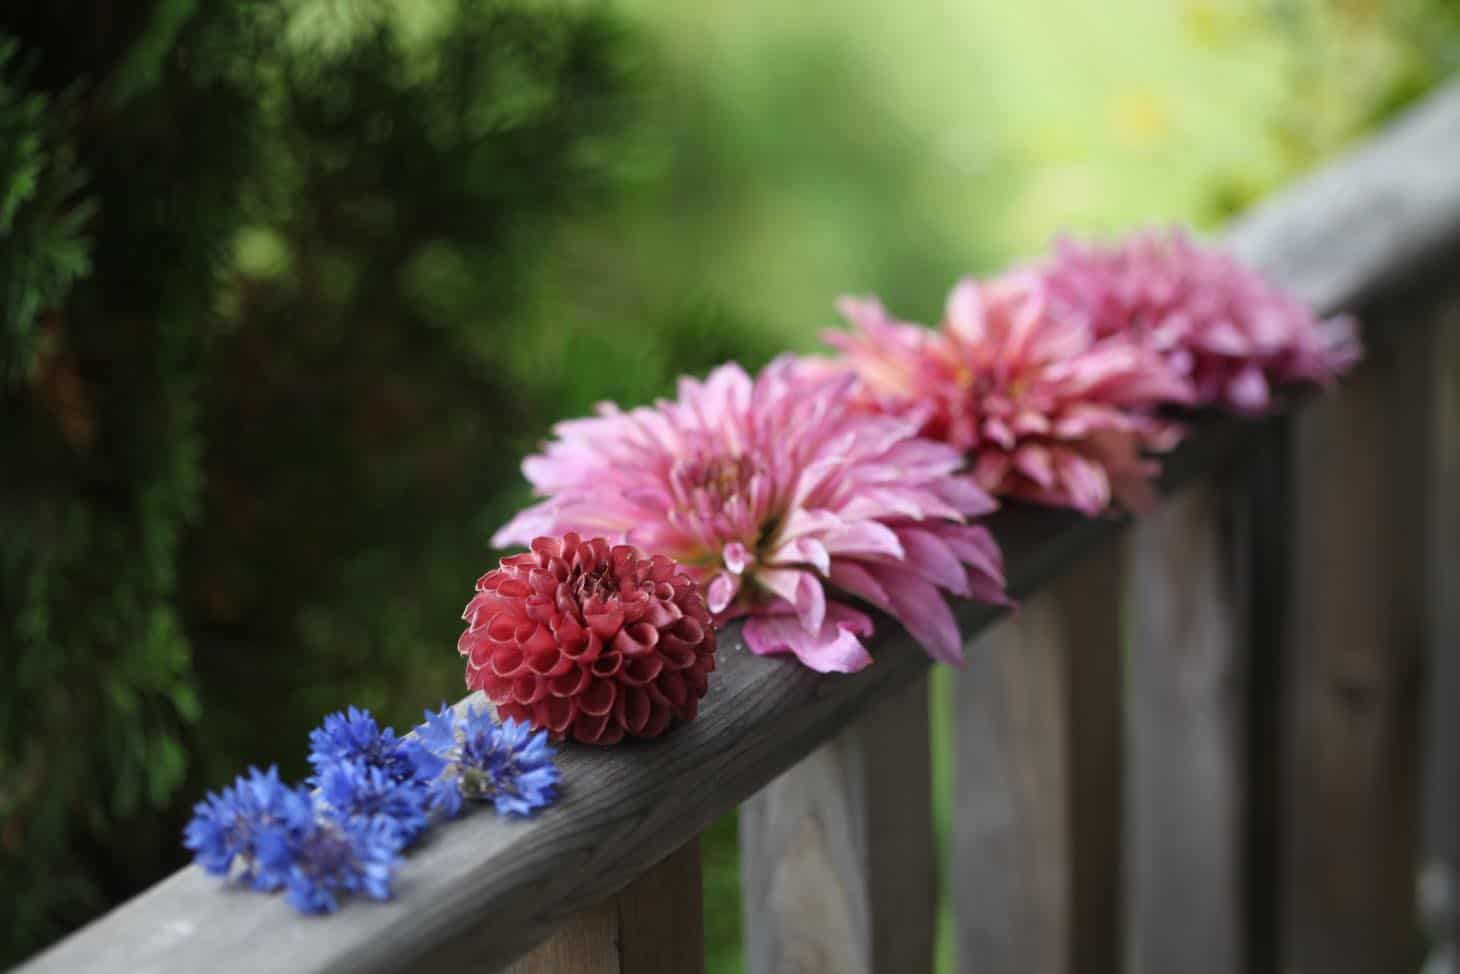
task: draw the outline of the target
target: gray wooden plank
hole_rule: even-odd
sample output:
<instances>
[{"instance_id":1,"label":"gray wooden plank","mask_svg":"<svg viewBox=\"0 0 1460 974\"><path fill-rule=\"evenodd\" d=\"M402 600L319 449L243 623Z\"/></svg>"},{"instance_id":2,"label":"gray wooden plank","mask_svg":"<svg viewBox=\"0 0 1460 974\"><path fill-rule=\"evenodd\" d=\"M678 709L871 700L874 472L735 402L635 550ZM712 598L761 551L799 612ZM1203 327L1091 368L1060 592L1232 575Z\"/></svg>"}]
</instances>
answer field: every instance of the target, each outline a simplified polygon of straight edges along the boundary
<instances>
[{"instance_id":1,"label":"gray wooden plank","mask_svg":"<svg viewBox=\"0 0 1460 974\"><path fill-rule=\"evenodd\" d=\"M196 869L185 869L37 957L25 971L387 972L407 966L432 950L467 936L480 946L474 956L478 967L502 966L547 936L564 919L612 894L847 725L865 706L919 678L927 661L894 626L884 624L875 651L879 663L852 677L817 677L784 660L752 658L733 626L722 641L722 663L698 721L657 742L603 752L570 748L561 762L569 788L561 804L529 822L505 822L483 813L444 829L406 863L396 906L355 905L328 920L297 918L278 900L222 890ZM1235 246L1272 276L1330 310L1374 291L1438 254L1460 224L1460 166L1444 164L1460 152L1460 85L1437 94L1379 138L1270 201L1233 231ZM1052 511L1019 511L994 518L1015 595L1026 595L1117 526ZM1206 421L1167 465L1166 487L1208 474L1251 447L1252 425L1232 420ZM997 615L985 607L959 607L966 633L976 633Z\"/></svg>"},{"instance_id":2,"label":"gray wooden plank","mask_svg":"<svg viewBox=\"0 0 1460 974\"><path fill-rule=\"evenodd\" d=\"M1025 970L1060 974L1067 971L1070 924L1070 833L1065 789L1068 779L1063 646L1057 606L1047 596L1037 596L1021 608L1020 614L985 633L972 648L973 663L955 681L952 875L958 971L996 974Z\"/></svg>"},{"instance_id":3,"label":"gray wooden plank","mask_svg":"<svg viewBox=\"0 0 1460 974\"><path fill-rule=\"evenodd\" d=\"M1129 643L1127 825L1130 968L1139 974L1180 971L1234 974L1244 970L1243 867L1246 792L1245 731L1249 550L1242 484L1228 480L1190 488L1134 527L1130 544L1126 580Z\"/></svg>"},{"instance_id":4,"label":"gray wooden plank","mask_svg":"<svg viewBox=\"0 0 1460 974\"><path fill-rule=\"evenodd\" d=\"M740 815L746 970L755 974L914 974L932 971L936 906L936 868L932 823L927 680L919 679L877 705L840 734L772 782L742 806Z\"/></svg>"},{"instance_id":5,"label":"gray wooden plank","mask_svg":"<svg viewBox=\"0 0 1460 974\"><path fill-rule=\"evenodd\" d=\"M1119 627L1120 545L1111 545L1082 561L981 638L973 647L969 669L957 677L955 693L953 852L952 872L959 969L966 972L1100 972L1120 969L1120 639Z\"/></svg>"},{"instance_id":6,"label":"gray wooden plank","mask_svg":"<svg viewBox=\"0 0 1460 974\"><path fill-rule=\"evenodd\" d=\"M1293 591L1290 643L1291 688L1285 783L1289 790L1285 823L1283 970L1340 974L1401 971L1413 964L1416 926L1413 908L1421 625L1416 617L1418 510L1413 470L1422 459L1414 448L1405 400L1415 386L1391 355L1371 358L1336 391L1296 418Z\"/></svg>"}]
</instances>

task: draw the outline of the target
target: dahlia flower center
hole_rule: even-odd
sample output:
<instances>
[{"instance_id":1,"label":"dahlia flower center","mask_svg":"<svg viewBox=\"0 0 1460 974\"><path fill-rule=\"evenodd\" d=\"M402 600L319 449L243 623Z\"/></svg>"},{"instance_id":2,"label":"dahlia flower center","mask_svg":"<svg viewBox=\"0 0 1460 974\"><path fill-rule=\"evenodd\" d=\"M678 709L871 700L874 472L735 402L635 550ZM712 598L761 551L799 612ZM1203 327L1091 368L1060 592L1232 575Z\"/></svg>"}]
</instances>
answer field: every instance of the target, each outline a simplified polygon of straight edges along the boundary
<instances>
[{"instance_id":1,"label":"dahlia flower center","mask_svg":"<svg viewBox=\"0 0 1460 974\"><path fill-rule=\"evenodd\" d=\"M620 583L609 565L604 564L585 572L581 567L575 565L566 586L580 606L591 598L596 597L605 602L620 596Z\"/></svg>"},{"instance_id":2,"label":"dahlia flower center","mask_svg":"<svg viewBox=\"0 0 1460 974\"><path fill-rule=\"evenodd\" d=\"M957 368L956 377L958 385L967 391L968 396L977 403L1000 390L1000 384L994 375L986 368L975 368L961 362Z\"/></svg>"},{"instance_id":3,"label":"dahlia flower center","mask_svg":"<svg viewBox=\"0 0 1460 974\"><path fill-rule=\"evenodd\" d=\"M677 500L682 508L695 513L701 504L696 502L705 499L720 507L735 497L747 494L755 466L746 458L737 454L691 458L679 461L671 472L671 480Z\"/></svg>"}]
</instances>

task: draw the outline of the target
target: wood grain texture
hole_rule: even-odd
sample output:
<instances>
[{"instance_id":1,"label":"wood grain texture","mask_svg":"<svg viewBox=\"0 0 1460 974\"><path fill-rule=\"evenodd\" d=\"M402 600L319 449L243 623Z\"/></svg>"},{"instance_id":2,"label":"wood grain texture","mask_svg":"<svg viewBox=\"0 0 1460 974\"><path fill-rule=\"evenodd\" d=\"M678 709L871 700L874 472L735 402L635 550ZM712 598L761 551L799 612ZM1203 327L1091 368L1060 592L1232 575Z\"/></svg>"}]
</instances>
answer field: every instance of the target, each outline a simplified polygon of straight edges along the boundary
<instances>
[{"instance_id":1,"label":"wood grain texture","mask_svg":"<svg viewBox=\"0 0 1460 974\"><path fill-rule=\"evenodd\" d=\"M927 680L920 678L876 706L833 739L774 781L743 805L740 813L742 891L746 937L746 970L754 974L910 974L932 971L936 908L936 867L932 821Z\"/></svg>"},{"instance_id":2,"label":"wood grain texture","mask_svg":"<svg viewBox=\"0 0 1460 974\"><path fill-rule=\"evenodd\" d=\"M471 969L498 969L547 937L563 920L610 896L844 728L871 704L921 678L927 661L896 626L882 620L874 650L878 663L853 677L817 676L786 660L752 657L734 625L723 635L721 661L698 720L656 742L604 751L567 747L560 763L567 785L562 802L531 821L509 822L481 813L442 829L406 862L399 879L397 906L352 905L327 921L297 917L278 899L225 891L195 868L186 868L37 957L23 971L191 972L380 972L407 969L427 955L470 944ZM1460 150L1460 85L1442 91L1377 139L1269 202L1234 231L1233 242L1260 267L1328 310L1377 291L1413 267L1438 256L1460 226L1460 167L1438 163ZM1062 512L1018 510L991 519L1006 554L1012 593L1025 597L1119 526ZM1234 419L1199 422L1193 436L1166 464L1165 488L1208 475L1252 448L1253 426ZM998 616L986 607L965 605L956 609L967 634L975 634Z\"/></svg>"},{"instance_id":3,"label":"wood grain texture","mask_svg":"<svg viewBox=\"0 0 1460 974\"><path fill-rule=\"evenodd\" d=\"M1247 528L1243 485L1226 480L1193 488L1175 497L1133 529L1126 572L1129 690L1127 705L1127 833L1130 970L1143 974L1179 971L1232 974L1251 969L1244 961L1243 879L1246 794L1246 669L1249 625Z\"/></svg>"},{"instance_id":4,"label":"wood grain texture","mask_svg":"<svg viewBox=\"0 0 1460 974\"><path fill-rule=\"evenodd\" d=\"M545 941L505 969L505 974L703 974L704 964L703 896L699 840L693 840L610 898L574 916ZM470 965L433 965L434 969L455 972L470 969Z\"/></svg>"},{"instance_id":5,"label":"wood grain texture","mask_svg":"<svg viewBox=\"0 0 1460 974\"><path fill-rule=\"evenodd\" d=\"M1371 358L1335 392L1305 411L1296 421L1293 605L1290 641L1292 712L1286 781L1290 790L1285 831L1283 969L1299 973L1354 974L1402 971L1413 963L1416 923L1413 907L1421 621L1415 611L1420 559L1415 452L1405 401L1415 387L1392 356Z\"/></svg>"},{"instance_id":6,"label":"wood grain texture","mask_svg":"<svg viewBox=\"0 0 1460 974\"><path fill-rule=\"evenodd\" d=\"M1112 972L1120 969L1121 759L1119 597L1120 545L1112 545L1079 563L974 645L968 670L958 676L955 693L953 857L952 872L960 970L967 972Z\"/></svg>"}]
</instances>

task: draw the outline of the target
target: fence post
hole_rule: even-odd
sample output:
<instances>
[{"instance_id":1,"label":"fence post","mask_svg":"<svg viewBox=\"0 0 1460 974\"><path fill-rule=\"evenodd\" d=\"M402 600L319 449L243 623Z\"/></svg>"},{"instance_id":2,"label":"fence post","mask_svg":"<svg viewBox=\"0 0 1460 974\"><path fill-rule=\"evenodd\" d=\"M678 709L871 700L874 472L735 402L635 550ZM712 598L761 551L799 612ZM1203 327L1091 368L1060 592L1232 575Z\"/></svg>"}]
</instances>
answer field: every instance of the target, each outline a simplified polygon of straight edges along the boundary
<instances>
[{"instance_id":1,"label":"fence post","mask_svg":"<svg viewBox=\"0 0 1460 974\"><path fill-rule=\"evenodd\" d=\"M505 969L504 974L700 974L705 970L700 847L696 838L613 896L569 919L552 937Z\"/></svg>"},{"instance_id":2,"label":"fence post","mask_svg":"<svg viewBox=\"0 0 1460 974\"><path fill-rule=\"evenodd\" d=\"M1135 525L1130 542L1126 585L1130 640L1127 715L1127 833L1130 961L1137 974L1189 971L1232 974L1251 969L1244 956L1243 887L1244 872L1246 666L1250 627L1248 526L1245 479L1239 475L1222 482L1194 487L1168 500L1159 511Z\"/></svg>"},{"instance_id":3,"label":"fence post","mask_svg":"<svg viewBox=\"0 0 1460 974\"><path fill-rule=\"evenodd\" d=\"M971 647L968 669L956 677L953 877L960 971L982 974L1010 972L1112 972L1120 969L1121 696L1120 605L1121 545L1111 543L1035 596Z\"/></svg>"},{"instance_id":4,"label":"fence post","mask_svg":"<svg viewBox=\"0 0 1460 974\"><path fill-rule=\"evenodd\" d=\"M1460 304L1453 300L1424 336L1416 335L1409 367L1426 387L1422 436L1430 463L1423 484L1424 535L1426 580L1423 589L1427 681L1423 803L1423 862L1419 907L1430 941L1430 973L1456 974L1460 967Z\"/></svg>"},{"instance_id":5,"label":"fence post","mask_svg":"<svg viewBox=\"0 0 1460 974\"><path fill-rule=\"evenodd\" d=\"M931 971L936 914L936 868L932 824L927 679L922 675L909 686L881 701L847 730L793 767L741 807L740 834L746 970L754 974L914 974Z\"/></svg>"},{"instance_id":6,"label":"fence post","mask_svg":"<svg viewBox=\"0 0 1460 974\"><path fill-rule=\"evenodd\" d=\"M1413 970L1417 944L1414 908L1419 681L1423 627L1414 590L1422 585L1423 508L1415 473L1428 461L1415 435L1410 400L1418 387L1391 349L1375 349L1366 363L1335 390L1301 412L1295 422L1293 593L1288 657L1292 675L1287 728L1281 949L1283 970L1340 974Z\"/></svg>"}]
</instances>

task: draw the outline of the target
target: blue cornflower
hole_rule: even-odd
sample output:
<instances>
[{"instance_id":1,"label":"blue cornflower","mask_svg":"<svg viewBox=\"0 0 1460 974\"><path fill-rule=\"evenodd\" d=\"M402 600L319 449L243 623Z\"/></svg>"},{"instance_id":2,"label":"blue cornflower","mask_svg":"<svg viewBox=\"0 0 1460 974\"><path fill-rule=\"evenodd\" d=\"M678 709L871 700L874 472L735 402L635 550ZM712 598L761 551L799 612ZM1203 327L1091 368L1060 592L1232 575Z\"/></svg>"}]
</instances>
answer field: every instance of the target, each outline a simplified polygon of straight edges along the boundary
<instances>
[{"instance_id":1,"label":"blue cornflower","mask_svg":"<svg viewBox=\"0 0 1460 974\"><path fill-rule=\"evenodd\" d=\"M309 758L316 771L310 783L316 785L335 816L348 819L385 815L396 822L407 845L426 829L430 785L442 772L445 764L416 740L397 737L393 728L381 728L369 711L351 707L346 711L329 714L310 735L311 750Z\"/></svg>"},{"instance_id":2,"label":"blue cornflower","mask_svg":"<svg viewBox=\"0 0 1460 974\"><path fill-rule=\"evenodd\" d=\"M547 732L533 733L528 724L509 719L500 725L494 723L489 712L467 707L464 715L457 715L444 704L439 713L425 712L425 722L415 730L424 747L445 763L445 773L432 783L432 803L451 817L459 812L463 798L492 801L500 814L526 816L554 801L560 773L552 761L555 752L547 746Z\"/></svg>"},{"instance_id":3,"label":"blue cornflower","mask_svg":"<svg viewBox=\"0 0 1460 974\"><path fill-rule=\"evenodd\" d=\"M403 838L397 822L385 816L343 819L321 813L307 787L292 791L285 802L284 821L261 837L258 846L259 869L287 888L287 901L302 913L329 913L337 909L342 894L363 894L382 901L391 897L391 881L399 864Z\"/></svg>"},{"instance_id":4,"label":"blue cornflower","mask_svg":"<svg viewBox=\"0 0 1460 974\"><path fill-rule=\"evenodd\" d=\"M319 805L308 786L288 787L280 781L276 767L264 772L252 768L221 793L211 793L195 807L195 815L184 831L184 845L194 852L196 863L215 875L235 875L262 892L287 888L289 902L303 913L333 912L341 893L363 893L377 899L387 899L404 838L400 823L387 815L339 817L330 808Z\"/></svg>"},{"instance_id":5,"label":"blue cornflower","mask_svg":"<svg viewBox=\"0 0 1460 974\"><path fill-rule=\"evenodd\" d=\"M346 820L369 819L383 816L396 824L404 844L409 845L424 832L428 825L428 782L414 777L395 781L384 769L357 761L336 761L325 766L316 777L321 797L333 817Z\"/></svg>"},{"instance_id":6,"label":"blue cornflower","mask_svg":"<svg viewBox=\"0 0 1460 974\"><path fill-rule=\"evenodd\" d=\"M271 766L265 773L251 767L246 776L236 777L234 785L219 793L209 792L194 808L194 816L184 830L184 846L194 853L195 861L209 873L226 876L234 874L262 891L276 889L283 883L276 873L260 868L259 847L285 819L291 790L280 781L276 767Z\"/></svg>"},{"instance_id":7,"label":"blue cornflower","mask_svg":"<svg viewBox=\"0 0 1460 974\"><path fill-rule=\"evenodd\" d=\"M259 890L287 889L287 901L303 913L333 913L343 896L358 894L387 900L403 848L427 829L432 811L457 815L465 799L490 800L501 814L525 816L555 800L559 776L545 732L533 733L529 725L511 720L497 726L488 712L469 708L459 716L444 706L437 714L429 713L415 738L397 738L392 728L381 729L369 712L355 709L329 715L311 735L310 759L316 771L308 783L291 788L281 782L276 768L253 769L219 793L208 793L184 831L184 844L207 872L243 879Z\"/></svg>"},{"instance_id":8,"label":"blue cornflower","mask_svg":"<svg viewBox=\"0 0 1460 974\"><path fill-rule=\"evenodd\" d=\"M354 762L384 771L392 780L429 782L441 772L441 763L414 741L397 737L391 727L380 728L372 713L351 706L347 711L328 714L319 727L311 731L309 761L314 767L317 780L329 766L341 762Z\"/></svg>"},{"instance_id":9,"label":"blue cornflower","mask_svg":"<svg viewBox=\"0 0 1460 974\"><path fill-rule=\"evenodd\" d=\"M277 884L287 887L289 904L301 913L334 913L343 894L366 894L374 900L390 900L390 884L400 863L401 835L399 825L382 815L371 818L341 819L321 812L307 787L298 787L285 799L285 815L277 828L269 829L258 842L258 864Z\"/></svg>"}]
</instances>

